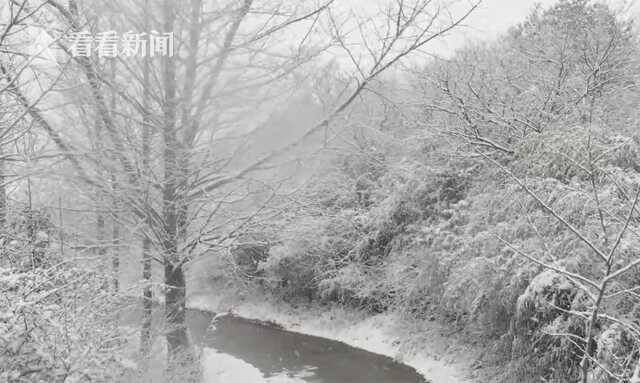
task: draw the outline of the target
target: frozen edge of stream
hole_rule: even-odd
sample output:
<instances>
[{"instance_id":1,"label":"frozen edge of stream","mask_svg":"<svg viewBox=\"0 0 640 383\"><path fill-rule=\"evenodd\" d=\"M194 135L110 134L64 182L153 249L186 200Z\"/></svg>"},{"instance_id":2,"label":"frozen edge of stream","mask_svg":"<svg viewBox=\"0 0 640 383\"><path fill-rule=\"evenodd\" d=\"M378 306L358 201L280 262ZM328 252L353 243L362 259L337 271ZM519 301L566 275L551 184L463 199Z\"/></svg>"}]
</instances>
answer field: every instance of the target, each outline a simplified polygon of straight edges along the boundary
<instances>
[{"instance_id":1,"label":"frozen edge of stream","mask_svg":"<svg viewBox=\"0 0 640 383\"><path fill-rule=\"evenodd\" d=\"M288 331L321 337L337 341L374 353L390 357L415 369L432 383L469 383L474 382L467 378L470 358L466 357L459 361L448 361L431 353L447 353L447 345L440 339L432 344L427 341L422 348L414 352L403 350L397 334L397 324L401 320L396 313L384 313L371 316L357 311L352 311L342 308L319 308L310 312L282 303L271 302L265 296L230 304L224 304L222 299L203 294L197 294L188 299L188 308L219 313L230 313L244 318L277 323Z\"/></svg>"}]
</instances>

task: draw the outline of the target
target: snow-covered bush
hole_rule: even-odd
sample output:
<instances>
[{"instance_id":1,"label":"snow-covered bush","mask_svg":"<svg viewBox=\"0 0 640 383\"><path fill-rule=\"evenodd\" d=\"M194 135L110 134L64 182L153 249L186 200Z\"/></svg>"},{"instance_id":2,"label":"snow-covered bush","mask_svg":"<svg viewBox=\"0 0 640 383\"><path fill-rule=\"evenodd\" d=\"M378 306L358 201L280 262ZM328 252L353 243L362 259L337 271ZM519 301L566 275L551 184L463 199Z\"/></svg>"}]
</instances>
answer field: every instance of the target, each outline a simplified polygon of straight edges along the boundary
<instances>
[{"instance_id":1,"label":"snow-covered bush","mask_svg":"<svg viewBox=\"0 0 640 383\"><path fill-rule=\"evenodd\" d=\"M268 286L283 295L291 297L296 295L305 296L310 298L318 294L318 285L324 279L328 278L347 264L357 236L357 229L351 221L354 216L348 211L337 217L310 217L296 221L286 227L282 233L279 244L271 248L267 259L259 265L259 269L263 272Z\"/></svg>"},{"instance_id":2,"label":"snow-covered bush","mask_svg":"<svg viewBox=\"0 0 640 383\"><path fill-rule=\"evenodd\" d=\"M56 382L115 381L122 375L126 361L120 358L124 340L118 330L116 318L119 306L114 296L104 288L109 283L96 273L63 264L54 267L34 269L25 271L6 268L0 269L0 381L17 382Z\"/></svg>"}]
</instances>

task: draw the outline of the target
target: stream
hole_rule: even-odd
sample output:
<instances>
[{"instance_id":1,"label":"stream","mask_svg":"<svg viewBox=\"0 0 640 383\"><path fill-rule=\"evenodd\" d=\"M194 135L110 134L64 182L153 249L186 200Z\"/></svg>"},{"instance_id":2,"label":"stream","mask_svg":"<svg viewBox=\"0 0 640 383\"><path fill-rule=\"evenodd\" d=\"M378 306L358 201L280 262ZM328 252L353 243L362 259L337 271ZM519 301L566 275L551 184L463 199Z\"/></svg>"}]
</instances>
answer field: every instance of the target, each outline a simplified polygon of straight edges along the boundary
<instances>
[{"instance_id":1,"label":"stream","mask_svg":"<svg viewBox=\"0 0 640 383\"><path fill-rule=\"evenodd\" d=\"M223 316L216 318L212 324L215 314L196 310L187 310L187 323L189 342L200 350L200 362L202 366L202 382L207 383L301 383L305 382L322 383L426 383L425 379L412 368L397 362L388 357L368 352L333 340L286 331L275 326L234 316ZM161 311L156 308L154 312L154 322L160 321ZM130 320L139 317L138 309L128 314Z\"/></svg>"}]
</instances>

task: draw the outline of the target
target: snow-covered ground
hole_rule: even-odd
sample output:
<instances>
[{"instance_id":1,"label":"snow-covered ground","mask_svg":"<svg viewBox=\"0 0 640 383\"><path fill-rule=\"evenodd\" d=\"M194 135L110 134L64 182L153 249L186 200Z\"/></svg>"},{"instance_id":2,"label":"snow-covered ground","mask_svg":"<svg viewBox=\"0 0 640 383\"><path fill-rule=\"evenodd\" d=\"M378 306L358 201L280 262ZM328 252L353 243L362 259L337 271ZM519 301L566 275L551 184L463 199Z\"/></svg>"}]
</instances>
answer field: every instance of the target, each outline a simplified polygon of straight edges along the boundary
<instances>
[{"instance_id":1,"label":"snow-covered ground","mask_svg":"<svg viewBox=\"0 0 640 383\"><path fill-rule=\"evenodd\" d=\"M375 353L388 356L414 368L433 383L469 383L473 380L466 378L472 361L471 352L451 344L434 323L430 336L421 337L419 348L412 341L413 346L410 350L402 339L401 320L397 314L388 313L371 316L355 310L348 310L341 307L318 307L308 306L298 308L263 297L254 296L250 299L230 303L207 294L198 294L190 297L188 303L189 308L222 313L228 313L250 319L275 322L290 331L332 339Z\"/></svg>"}]
</instances>

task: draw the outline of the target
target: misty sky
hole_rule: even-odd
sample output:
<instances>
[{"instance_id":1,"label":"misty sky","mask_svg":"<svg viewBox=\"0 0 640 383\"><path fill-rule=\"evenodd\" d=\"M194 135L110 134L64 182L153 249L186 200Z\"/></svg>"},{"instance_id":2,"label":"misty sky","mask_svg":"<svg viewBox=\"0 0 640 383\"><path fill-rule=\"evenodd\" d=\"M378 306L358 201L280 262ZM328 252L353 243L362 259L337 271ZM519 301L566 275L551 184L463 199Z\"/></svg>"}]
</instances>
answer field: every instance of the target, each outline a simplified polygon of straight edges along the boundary
<instances>
[{"instance_id":1,"label":"misty sky","mask_svg":"<svg viewBox=\"0 0 640 383\"><path fill-rule=\"evenodd\" d=\"M483 0L481 7L469 18L466 24L466 28L449 37L444 45L437 48L438 54L446 54L462 45L465 40L490 39L505 31L510 27L524 20L537 3L547 7L557 2L557 0L540 0L536 1L528 0ZM640 0L609 0L605 2L610 5L615 9L625 9L626 13L636 16L640 14ZM371 4L371 0L356 0L361 2ZM458 4L467 4L469 0L461 0Z\"/></svg>"},{"instance_id":2,"label":"misty sky","mask_svg":"<svg viewBox=\"0 0 640 383\"><path fill-rule=\"evenodd\" d=\"M482 7L470 20L469 25L475 29L476 33L480 33L487 36L491 36L504 31L510 26L523 20L537 2L545 6L553 5L557 0L541 0L537 1L525 0L484 0ZM640 1L609 0L605 2L609 4L615 9L622 7L630 7L634 13L638 10Z\"/></svg>"}]
</instances>

